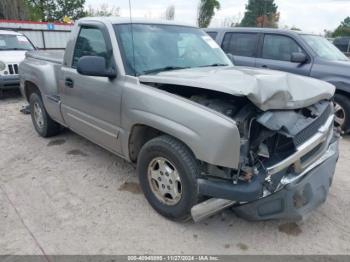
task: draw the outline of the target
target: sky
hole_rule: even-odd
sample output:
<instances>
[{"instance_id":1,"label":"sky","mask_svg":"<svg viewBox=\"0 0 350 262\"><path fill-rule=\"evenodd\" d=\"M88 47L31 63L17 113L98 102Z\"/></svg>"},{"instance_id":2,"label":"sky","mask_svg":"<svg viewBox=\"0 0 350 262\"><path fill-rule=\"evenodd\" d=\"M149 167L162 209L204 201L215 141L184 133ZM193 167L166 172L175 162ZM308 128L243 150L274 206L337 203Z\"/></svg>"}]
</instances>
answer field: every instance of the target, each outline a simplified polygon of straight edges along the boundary
<instances>
[{"instance_id":1,"label":"sky","mask_svg":"<svg viewBox=\"0 0 350 262\"><path fill-rule=\"evenodd\" d=\"M324 29L333 30L348 16L350 16L350 0L274 0L278 7L280 14L280 19L279 26L283 28L295 26L307 32L320 34L324 34ZM175 5L175 21L195 25L199 0L131 0L131 13L133 18L149 18L160 19L164 18L166 8L170 5ZM221 6L221 10L217 11L211 23L210 27L217 27L224 26L226 21L238 21L243 17L246 4L249 0L219 0ZM120 7L120 14L124 17L129 17L129 0L86 0L86 8L91 7L96 8L103 4L107 4L111 7Z\"/></svg>"}]
</instances>

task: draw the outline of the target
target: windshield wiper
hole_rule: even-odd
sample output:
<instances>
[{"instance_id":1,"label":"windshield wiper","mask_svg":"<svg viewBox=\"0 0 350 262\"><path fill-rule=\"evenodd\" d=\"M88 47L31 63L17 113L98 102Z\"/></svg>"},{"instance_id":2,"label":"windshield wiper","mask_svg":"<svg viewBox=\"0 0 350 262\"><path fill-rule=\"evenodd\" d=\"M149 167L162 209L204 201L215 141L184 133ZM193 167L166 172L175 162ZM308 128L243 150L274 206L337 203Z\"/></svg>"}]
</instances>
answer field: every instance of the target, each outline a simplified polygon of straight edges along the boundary
<instances>
[{"instance_id":1,"label":"windshield wiper","mask_svg":"<svg viewBox=\"0 0 350 262\"><path fill-rule=\"evenodd\" d=\"M185 67L171 66L167 66L165 67L154 69L143 71L143 74L148 74L161 72L166 71L177 70L182 69L186 69L190 67Z\"/></svg>"},{"instance_id":2,"label":"windshield wiper","mask_svg":"<svg viewBox=\"0 0 350 262\"><path fill-rule=\"evenodd\" d=\"M31 49L23 48L12 48L12 50L25 50L29 51Z\"/></svg>"},{"instance_id":3,"label":"windshield wiper","mask_svg":"<svg viewBox=\"0 0 350 262\"><path fill-rule=\"evenodd\" d=\"M185 69L191 68L192 67L187 67L171 66L167 66L165 67L154 69L143 71L143 74L148 74L161 72L174 70ZM228 64L220 63L214 63L209 65L197 66L200 67L209 67L224 66L228 66Z\"/></svg>"},{"instance_id":4,"label":"windshield wiper","mask_svg":"<svg viewBox=\"0 0 350 262\"><path fill-rule=\"evenodd\" d=\"M230 64L218 63L212 63L214 64L207 65L197 66L200 67L214 67L223 66L227 66Z\"/></svg>"}]
</instances>

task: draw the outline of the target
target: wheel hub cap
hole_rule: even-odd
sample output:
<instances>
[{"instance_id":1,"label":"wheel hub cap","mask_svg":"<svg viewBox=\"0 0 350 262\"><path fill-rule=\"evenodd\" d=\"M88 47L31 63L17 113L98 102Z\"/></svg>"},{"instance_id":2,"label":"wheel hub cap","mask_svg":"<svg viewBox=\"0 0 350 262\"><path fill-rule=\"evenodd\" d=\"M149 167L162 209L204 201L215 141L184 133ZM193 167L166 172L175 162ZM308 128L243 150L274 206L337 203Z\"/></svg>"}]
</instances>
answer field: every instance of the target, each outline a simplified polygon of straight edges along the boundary
<instances>
[{"instance_id":1,"label":"wheel hub cap","mask_svg":"<svg viewBox=\"0 0 350 262\"><path fill-rule=\"evenodd\" d=\"M335 123L341 127L344 125L346 117L345 111L343 107L337 103L335 103Z\"/></svg>"},{"instance_id":2,"label":"wheel hub cap","mask_svg":"<svg viewBox=\"0 0 350 262\"><path fill-rule=\"evenodd\" d=\"M41 108L39 104L38 103L34 103L34 119L36 123L39 128L43 128L44 124L44 122L43 113Z\"/></svg>"},{"instance_id":3,"label":"wheel hub cap","mask_svg":"<svg viewBox=\"0 0 350 262\"><path fill-rule=\"evenodd\" d=\"M152 160L149 165L148 170L148 180L152 191L155 196L163 203L169 205L174 205L178 203L181 198L182 192L182 186L179 174L175 167L171 162L166 159L162 157L157 157Z\"/></svg>"}]
</instances>

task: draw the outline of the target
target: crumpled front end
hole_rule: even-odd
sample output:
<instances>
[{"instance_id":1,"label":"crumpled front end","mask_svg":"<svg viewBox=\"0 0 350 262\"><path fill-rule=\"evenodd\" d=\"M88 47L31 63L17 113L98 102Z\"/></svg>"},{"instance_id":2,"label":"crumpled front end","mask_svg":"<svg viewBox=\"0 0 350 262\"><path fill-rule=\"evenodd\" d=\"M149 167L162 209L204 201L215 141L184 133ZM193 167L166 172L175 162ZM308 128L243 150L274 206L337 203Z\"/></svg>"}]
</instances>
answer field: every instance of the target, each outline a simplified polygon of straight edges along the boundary
<instances>
[{"instance_id":1,"label":"crumpled front end","mask_svg":"<svg viewBox=\"0 0 350 262\"><path fill-rule=\"evenodd\" d=\"M280 189L275 192L257 200L248 203L235 206L233 210L237 215L248 220L288 219L289 220L301 220L308 216L310 212L325 202L332 182L339 154L338 147L338 140L331 143L325 153L315 162L300 174L291 173L286 175L280 182Z\"/></svg>"},{"instance_id":2,"label":"crumpled front end","mask_svg":"<svg viewBox=\"0 0 350 262\"><path fill-rule=\"evenodd\" d=\"M297 92L294 85L288 84L290 94L282 97L291 99L284 100L277 94L281 88L271 91L279 84L271 80L270 74L254 76L267 84L270 83L269 87L252 89L259 96L272 103L264 103L264 107L248 95L243 95L249 88L242 84L235 88L241 95L215 90L213 84L210 89L198 88L192 82L189 86L179 85L183 83L176 83L168 84L170 72L142 79L147 82L152 80L159 81L165 76L164 83L154 82L151 86L183 97L217 112L235 121L239 136L231 139L239 139L239 149L236 156L227 155L229 161L230 157L236 161L234 165L218 166L217 161L207 162L199 157L201 171L197 181L199 194L210 199L193 207L191 211L193 219L197 221L231 206L241 215L251 219L294 218L300 217L312 210L326 197L329 187L329 182L323 182L332 179L338 154L337 143L339 135L333 124L334 118L334 106L331 100L334 90L310 79L296 79L300 81L305 80L304 84L313 82L315 86L303 87L308 89L305 95L308 99L303 99L301 85L297 85ZM328 170L320 168L321 165L327 161ZM232 140L228 141L222 148L223 153ZM192 79L194 72L186 71L188 77ZM275 198L280 198L279 203L269 201ZM303 103L293 103L296 98ZM212 133L215 139L215 126ZM303 183L311 185L302 187ZM305 199L300 202L294 199ZM300 209L300 205L308 208ZM323 183L318 187L319 180ZM265 92L267 88L272 92ZM229 83L228 79L222 78ZM259 86L263 87L262 82Z\"/></svg>"},{"instance_id":3,"label":"crumpled front end","mask_svg":"<svg viewBox=\"0 0 350 262\"><path fill-rule=\"evenodd\" d=\"M297 111L284 111L268 112L258 117L257 122L271 131L277 132L277 138L273 138L273 143L269 145L270 138L266 139L259 145L258 154L266 153L259 160L266 171L266 177L263 186L263 196L249 203L238 204L234 209L237 214L251 220L281 219L298 220L302 219L326 200L332 181L339 154L338 143L339 133L334 128L333 102L322 101L312 106ZM272 145L278 148L280 145L283 149L270 154ZM285 143L279 144L278 139L284 139Z\"/></svg>"},{"instance_id":4,"label":"crumpled front end","mask_svg":"<svg viewBox=\"0 0 350 262\"><path fill-rule=\"evenodd\" d=\"M209 166L207 174L198 179L199 191L202 195L208 196L218 199L224 199L233 202L225 202L226 206L232 205L235 212L239 215L250 220L282 219L295 220L301 219L325 201L331 184L339 154L338 147L339 135L333 124L334 118L333 101L323 100L313 105L305 108L290 110L272 110L265 112L255 111L249 105L234 116L241 133L241 155L240 168L236 170L227 170Z\"/></svg>"}]
</instances>

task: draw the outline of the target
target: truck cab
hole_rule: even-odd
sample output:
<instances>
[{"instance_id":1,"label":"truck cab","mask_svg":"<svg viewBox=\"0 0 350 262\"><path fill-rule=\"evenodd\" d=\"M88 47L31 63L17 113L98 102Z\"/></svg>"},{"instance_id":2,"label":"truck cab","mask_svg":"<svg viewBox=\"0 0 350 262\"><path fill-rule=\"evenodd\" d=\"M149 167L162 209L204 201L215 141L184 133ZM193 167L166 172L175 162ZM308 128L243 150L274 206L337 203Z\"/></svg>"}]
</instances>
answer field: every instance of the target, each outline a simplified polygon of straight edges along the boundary
<instances>
[{"instance_id":1,"label":"truck cab","mask_svg":"<svg viewBox=\"0 0 350 262\"><path fill-rule=\"evenodd\" d=\"M0 30L0 94L5 89L11 89L19 87L19 80L18 67L20 62L24 60L26 51L31 51L35 49L32 43L28 39L27 37L22 34L12 31Z\"/></svg>"},{"instance_id":2,"label":"truck cab","mask_svg":"<svg viewBox=\"0 0 350 262\"><path fill-rule=\"evenodd\" d=\"M336 124L341 127L344 132L350 132L350 60L325 38L321 36L304 33L299 31L264 28L209 28L204 30L221 46L225 53L230 54L234 64L238 66L247 66L275 70L279 70L305 76L311 77L326 81L336 86L336 93L335 97L336 105Z\"/></svg>"}]
</instances>

